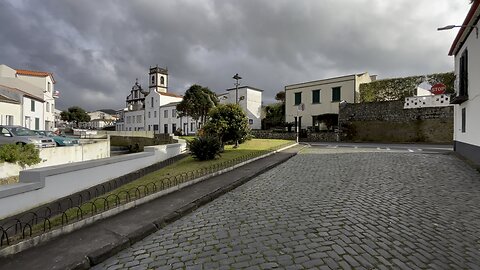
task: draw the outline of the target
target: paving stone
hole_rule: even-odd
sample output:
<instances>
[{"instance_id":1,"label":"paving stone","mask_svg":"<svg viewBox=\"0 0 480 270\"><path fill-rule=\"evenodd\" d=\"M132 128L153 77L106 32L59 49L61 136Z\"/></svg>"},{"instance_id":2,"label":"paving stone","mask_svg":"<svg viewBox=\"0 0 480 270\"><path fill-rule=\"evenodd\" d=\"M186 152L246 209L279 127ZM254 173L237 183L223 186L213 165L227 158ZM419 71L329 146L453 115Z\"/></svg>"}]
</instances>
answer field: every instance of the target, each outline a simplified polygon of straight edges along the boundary
<instances>
[{"instance_id":1,"label":"paving stone","mask_svg":"<svg viewBox=\"0 0 480 270\"><path fill-rule=\"evenodd\" d=\"M350 269L480 269L480 256L475 236L480 234L480 213L477 209L480 204L480 174L451 155L420 154L385 152L370 152L365 150L327 149L311 147L284 163L159 230L155 233L93 268L98 269L121 269L146 266L155 269L178 267L189 269L271 269L275 268L290 269Z\"/></svg>"}]
</instances>

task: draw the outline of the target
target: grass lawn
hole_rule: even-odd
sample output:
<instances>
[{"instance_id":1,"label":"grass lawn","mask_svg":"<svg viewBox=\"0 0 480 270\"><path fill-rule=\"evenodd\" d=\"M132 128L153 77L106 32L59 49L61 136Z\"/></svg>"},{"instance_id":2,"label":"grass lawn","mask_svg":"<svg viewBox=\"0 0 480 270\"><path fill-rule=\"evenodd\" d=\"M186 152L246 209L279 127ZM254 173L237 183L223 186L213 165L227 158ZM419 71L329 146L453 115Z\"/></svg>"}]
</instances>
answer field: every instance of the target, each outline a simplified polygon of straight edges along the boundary
<instances>
[{"instance_id":1,"label":"grass lawn","mask_svg":"<svg viewBox=\"0 0 480 270\"><path fill-rule=\"evenodd\" d=\"M83 204L80 208L84 218L90 216L95 208L101 213L104 209L105 203L108 202L109 208L113 208L117 203L124 203L127 199L127 190L130 195L130 201L136 198L142 197L147 193L153 193L151 189L155 186L157 191L173 186L181 182L187 181L192 179L236 164L247 158L252 158L293 143L293 141L286 140L264 139L253 139L241 144L236 150L230 145L225 146L225 150L220 157L214 160L206 161L198 161L189 156L161 169L146 175L130 183L124 185L110 192ZM79 214L79 208L74 208L66 211L69 221L76 220ZM52 228L62 224L62 216L57 216L50 219ZM33 229L35 233L43 231L43 225L37 224ZM150 192L145 192L147 187Z\"/></svg>"}]
</instances>

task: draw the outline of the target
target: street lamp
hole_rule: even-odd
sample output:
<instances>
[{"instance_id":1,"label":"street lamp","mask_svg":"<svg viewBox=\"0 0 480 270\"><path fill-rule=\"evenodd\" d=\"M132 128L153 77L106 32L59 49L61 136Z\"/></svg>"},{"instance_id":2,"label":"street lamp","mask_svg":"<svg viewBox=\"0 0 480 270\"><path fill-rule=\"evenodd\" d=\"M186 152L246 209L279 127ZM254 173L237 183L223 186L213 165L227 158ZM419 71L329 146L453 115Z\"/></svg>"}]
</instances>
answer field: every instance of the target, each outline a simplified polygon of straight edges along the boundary
<instances>
[{"instance_id":1,"label":"street lamp","mask_svg":"<svg viewBox=\"0 0 480 270\"><path fill-rule=\"evenodd\" d=\"M234 85L236 86L235 99L235 103L238 104L238 92L239 80L243 78L239 76L237 72L232 78L236 80L235 84Z\"/></svg>"},{"instance_id":2,"label":"street lamp","mask_svg":"<svg viewBox=\"0 0 480 270\"><path fill-rule=\"evenodd\" d=\"M437 31L452 30L450 29L457 28L465 28L469 27L471 28L475 28L476 32L476 36L477 40L478 38L479 31L477 26L475 25L448 25L443 27L437 28Z\"/></svg>"}]
</instances>

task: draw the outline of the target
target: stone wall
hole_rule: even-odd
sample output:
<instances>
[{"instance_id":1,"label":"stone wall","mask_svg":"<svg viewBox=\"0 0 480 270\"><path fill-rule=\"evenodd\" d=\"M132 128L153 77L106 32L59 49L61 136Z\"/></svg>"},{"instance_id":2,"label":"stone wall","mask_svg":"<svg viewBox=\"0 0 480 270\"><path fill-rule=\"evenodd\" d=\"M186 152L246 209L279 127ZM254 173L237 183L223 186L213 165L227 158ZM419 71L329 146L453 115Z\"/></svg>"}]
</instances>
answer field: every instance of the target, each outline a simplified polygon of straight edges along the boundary
<instances>
[{"instance_id":1,"label":"stone wall","mask_svg":"<svg viewBox=\"0 0 480 270\"><path fill-rule=\"evenodd\" d=\"M330 132L310 132L302 131L302 134L299 139L300 141L311 142L333 142L337 140L337 136L336 133ZM255 138L266 139L279 139L292 140L296 140L296 132L276 132L269 130L252 130L252 134Z\"/></svg>"},{"instance_id":2,"label":"stone wall","mask_svg":"<svg viewBox=\"0 0 480 270\"><path fill-rule=\"evenodd\" d=\"M439 143L452 143L453 139L453 107L432 107L409 109L403 109L404 105L404 101L390 101L388 102L380 102L349 104L340 109L340 127L342 131L344 140L353 141L397 142L416 142Z\"/></svg>"}]
</instances>

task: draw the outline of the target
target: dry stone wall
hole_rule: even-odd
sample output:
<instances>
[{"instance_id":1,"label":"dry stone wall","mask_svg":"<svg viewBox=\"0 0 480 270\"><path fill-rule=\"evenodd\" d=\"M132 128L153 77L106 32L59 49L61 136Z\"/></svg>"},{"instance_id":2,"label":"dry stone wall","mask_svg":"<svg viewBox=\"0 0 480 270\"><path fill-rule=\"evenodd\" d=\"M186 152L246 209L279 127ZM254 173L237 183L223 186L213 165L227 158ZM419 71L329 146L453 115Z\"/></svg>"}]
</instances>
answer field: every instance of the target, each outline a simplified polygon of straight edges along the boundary
<instances>
[{"instance_id":1,"label":"dry stone wall","mask_svg":"<svg viewBox=\"0 0 480 270\"><path fill-rule=\"evenodd\" d=\"M340 110L340 124L343 134L342 138L351 141L401 142L451 143L453 140L453 107L432 107L409 109L404 109L404 101L388 101L386 102L376 102L368 103L348 104Z\"/></svg>"}]
</instances>

